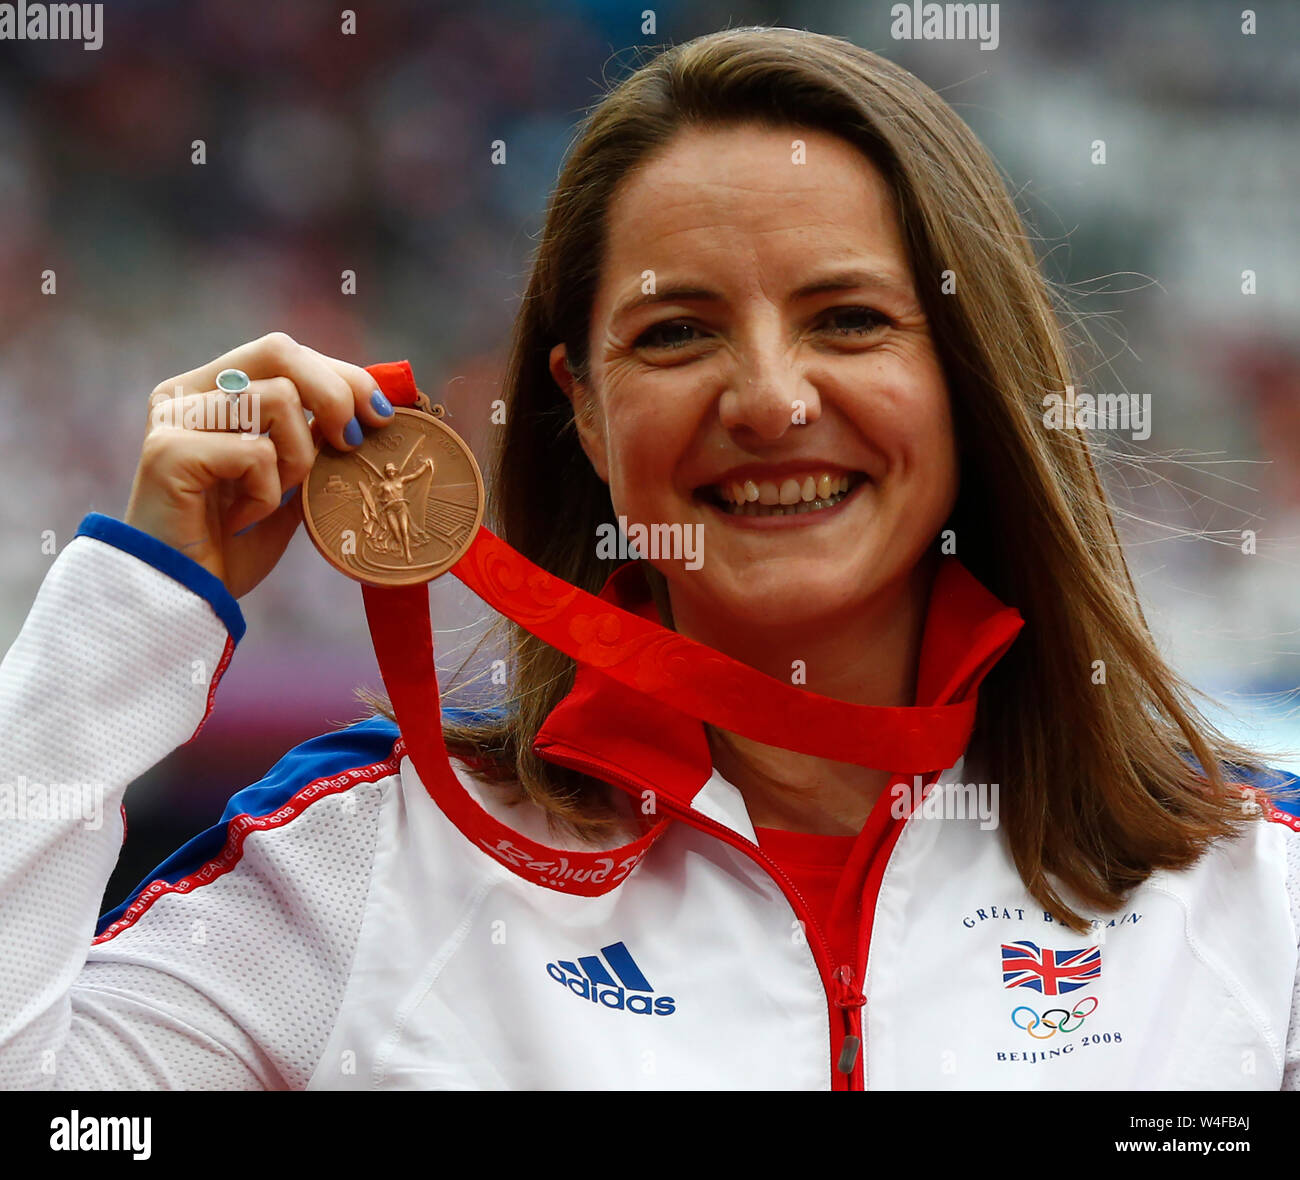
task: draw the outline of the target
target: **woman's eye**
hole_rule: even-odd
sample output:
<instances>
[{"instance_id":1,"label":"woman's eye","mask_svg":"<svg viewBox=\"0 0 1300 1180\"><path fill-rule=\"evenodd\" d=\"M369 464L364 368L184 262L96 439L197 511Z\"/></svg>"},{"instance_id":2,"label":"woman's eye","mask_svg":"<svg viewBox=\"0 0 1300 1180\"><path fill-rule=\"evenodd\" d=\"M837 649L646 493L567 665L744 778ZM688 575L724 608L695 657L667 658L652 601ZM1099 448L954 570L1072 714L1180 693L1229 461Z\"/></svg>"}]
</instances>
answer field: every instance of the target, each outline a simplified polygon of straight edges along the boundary
<instances>
[{"instance_id":1,"label":"woman's eye","mask_svg":"<svg viewBox=\"0 0 1300 1180\"><path fill-rule=\"evenodd\" d=\"M830 310L824 319L832 335L843 337L861 337L874 332L889 322L886 316L870 307L846 306ZM699 329L686 320L672 320L653 325L637 338L634 347L672 351L679 350L694 342Z\"/></svg>"},{"instance_id":2,"label":"woman's eye","mask_svg":"<svg viewBox=\"0 0 1300 1180\"><path fill-rule=\"evenodd\" d=\"M696 331L693 325L681 320L662 322L647 329L634 343L637 348L656 348L674 350L692 342L691 337L683 337L682 334Z\"/></svg>"},{"instance_id":3,"label":"woman's eye","mask_svg":"<svg viewBox=\"0 0 1300 1180\"><path fill-rule=\"evenodd\" d=\"M871 308L849 306L831 310L827 317L827 323L847 321L850 326L845 330L835 327L831 327L832 335L853 336L864 335L874 331L888 323L887 317ZM853 326L856 320L857 327Z\"/></svg>"}]
</instances>

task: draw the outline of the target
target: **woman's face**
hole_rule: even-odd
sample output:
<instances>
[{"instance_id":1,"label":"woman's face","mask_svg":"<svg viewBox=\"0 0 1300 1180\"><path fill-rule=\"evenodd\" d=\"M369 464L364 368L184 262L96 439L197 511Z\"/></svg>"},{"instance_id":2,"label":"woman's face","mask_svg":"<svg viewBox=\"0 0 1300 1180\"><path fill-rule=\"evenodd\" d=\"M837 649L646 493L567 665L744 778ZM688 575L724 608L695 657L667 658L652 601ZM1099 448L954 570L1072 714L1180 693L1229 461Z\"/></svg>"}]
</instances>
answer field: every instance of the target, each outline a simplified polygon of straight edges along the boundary
<instances>
[{"instance_id":1,"label":"woman's face","mask_svg":"<svg viewBox=\"0 0 1300 1180\"><path fill-rule=\"evenodd\" d=\"M609 489L614 510L631 524L681 523L702 539L696 569L666 553L651 559L668 581L675 618L727 619L738 628L804 625L869 608L903 590L921 592L912 575L955 503L959 473L948 395L886 184L878 171L856 148L825 132L748 126L683 131L653 161L624 180L609 211L607 251L590 321L590 382L572 383L560 344L551 352L551 371L575 403L583 447Z\"/></svg>"}]
</instances>

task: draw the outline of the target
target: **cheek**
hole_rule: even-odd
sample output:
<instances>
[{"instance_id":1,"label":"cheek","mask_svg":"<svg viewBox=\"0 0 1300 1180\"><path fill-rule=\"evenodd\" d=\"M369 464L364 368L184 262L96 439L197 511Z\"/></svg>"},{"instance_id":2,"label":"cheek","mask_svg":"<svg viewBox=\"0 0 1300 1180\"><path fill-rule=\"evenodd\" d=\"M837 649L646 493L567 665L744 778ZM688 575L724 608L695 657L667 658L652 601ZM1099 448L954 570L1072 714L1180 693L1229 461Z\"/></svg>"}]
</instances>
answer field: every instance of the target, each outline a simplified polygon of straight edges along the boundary
<instances>
[{"instance_id":1,"label":"cheek","mask_svg":"<svg viewBox=\"0 0 1300 1180\"><path fill-rule=\"evenodd\" d=\"M915 424L914 434L917 448L923 455L929 455L931 463L942 462L946 467L955 455L955 445L950 396L943 370L928 340L918 356L911 361L907 398L911 416Z\"/></svg>"},{"instance_id":2,"label":"cheek","mask_svg":"<svg viewBox=\"0 0 1300 1180\"><path fill-rule=\"evenodd\" d=\"M609 463L611 494L629 500L647 500L672 488L674 464L690 443L692 426L686 414L674 412L671 399L651 396L651 392L624 387L608 390L604 416Z\"/></svg>"},{"instance_id":3,"label":"cheek","mask_svg":"<svg viewBox=\"0 0 1300 1180\"><path fill-rule=\"evenodd\" d=\"M960 482L960 459L951 417L945 400L942 406L934 409L932 418L927 422L927 433L921 458L919 472L926 510L921 514L926 532L938 530L956 506Z\"/></svg>"},{"instance_id":4,"label":"cheek","mask_svg":"<svg viewBox=\"0 0 1300 1180\"><path fill-rule=\"evenodd\" d=\"M924 421L923 456L927 457L925 464L936 484L946 488L955 489L958 478L958 449L947 392L943 391L927 408L927 414Z\"/></svg>"},{"instance_id":5,"label":"cheek","mask_svg":"<svg viewBox=\"0 0 1300 1180\"><path fill-rule=\"evenodd\" d=\"M922 464L932 468L939 459L946 461L955 444L949 394L943 371L928 345L909 341L907 346L881 352L866 358L863 368L853 376L852 388L871 391L868 397L855 396L863 416L862 427L868 441L874 437L902 455L907 466Z\"/></svg>"},{"instance_id":6,"label":"cheek","mask_svg":"<svg viewBox=\"0 0 1300 1180\"><path fill-rule=\"evenodd\" d=\"M959 455L949 394L942 370L935 358L927 357L919 364L914 360L908 371L908 378L898 386L898 395L889 409L890 424L880 424L888 429L902 461L897 472L909 496L921 516L946 516L955 502L959 480Z\"/></svg>"}]
</instances>

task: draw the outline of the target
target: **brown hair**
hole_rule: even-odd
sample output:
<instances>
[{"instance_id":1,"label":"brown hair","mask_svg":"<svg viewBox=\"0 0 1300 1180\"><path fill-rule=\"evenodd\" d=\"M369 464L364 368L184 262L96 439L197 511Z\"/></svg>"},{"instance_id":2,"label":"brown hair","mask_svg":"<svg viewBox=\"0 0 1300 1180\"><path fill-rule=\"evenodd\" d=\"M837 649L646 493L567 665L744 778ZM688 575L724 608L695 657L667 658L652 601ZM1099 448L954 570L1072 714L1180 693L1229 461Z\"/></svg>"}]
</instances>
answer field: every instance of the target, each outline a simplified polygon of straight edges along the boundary
<instances>
[{"instance_id":1,"label":"brown hair","mask_svg":"<svg viewBox=\"0 0 1300 1180\"><path fill-rule=\"evenodd\" d=\"M1027 626L982 685L970 756L1001 782L1001 826L1021 879L1045 910L1078 931L1087 925L1069 903L1108 912L1156 869L1182 869L1255 816L1225 779L1226 765L1261 769L1251 752L1225 739L1194 707L1196 693L1162 659L1143 616L1104 491L1083 432L1044 427L1043 398L1075 384L1060 318L1074 319L1040 270L1024 226L992 160L972 132L937 94L901 67L840 38L792 29L738 28L706 35L662 52L618 84L586 115L552 194L513 339L505 381L506 427L491 475L493 530L539 566L593 593L618 563L596 555L596 527L615 520L609 493L579 446L571 407L547 367L549 351L562 340L574 376L587 378L589 317L603 257L606 213L619 184L685 128L749 123L821 129L854 144L880 169L892 191L920 294L949 386L962 460L961 488L952 519L962 562L992 593L1021 610ZM531 751L532 736L573 683L574 661L504 619L511 690L498 713L448 713L443 722L448 748L586 837L605 831L610 821L607 786L541 760ZM643 565L669 625L662 576ZM957 275L955 293L939 293L944 270ZM363 692L363 699L391 717L386 700Z\"/></svg>"}]
</instances>

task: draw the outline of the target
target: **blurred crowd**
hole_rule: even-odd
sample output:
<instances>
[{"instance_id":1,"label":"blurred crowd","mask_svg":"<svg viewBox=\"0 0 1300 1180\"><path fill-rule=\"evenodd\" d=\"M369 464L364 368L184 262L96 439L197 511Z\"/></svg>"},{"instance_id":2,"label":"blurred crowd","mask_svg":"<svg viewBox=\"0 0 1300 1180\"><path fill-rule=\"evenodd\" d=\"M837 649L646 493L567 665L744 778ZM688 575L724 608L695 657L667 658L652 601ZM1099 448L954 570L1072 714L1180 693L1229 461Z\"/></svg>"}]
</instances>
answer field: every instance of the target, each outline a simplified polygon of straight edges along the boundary
<instances>
[{"instance_id":1,"label":"blurred crowd","mask_svg":"<svg viewBox=\"0 0 1300 1180\"><path fill-rule=\"evenodd\" d=\"M392 2L357 7L355 33L340 28L347 10L296 0L264 4L117 0L105 6L102 50L64 43L0 43L0 436L8 494L0 498L0 648L13 641L52 557L41 546L45 529L64 545L87 510L123 515L153 386L275 328L321 351L361 363L409 357L421 383L479 450L485 405L498 394L508 335L549 190L582 112L649 47L733 25L790 25L841 35L895 59L941 91L993 151L1034 228L1049 273L1098 347L1080 383L1095 392L1151 394L1154 426L1149 440L1106 438L1101 453L1152 622L1174 662L1208 690L1229 694L1281 693L1300 683L1300 280L1294 113L1300 99L1300 7L1256 4L1257 32L1243 33L1241 7L1189 1L1001 4L999 46L891 39L889 6L837 2L660 4L606 0L472 5ZM145 810L183 785L194 805L172 819L186 833L293 743L358 714L353 685L379 686L357 586L327 568L300 533L279 571L241 603L250 625L201 742L205 757L179 751L136 792ZM447 658L476 633L486 609L445 578L433 590L440 649ZM1277 705L1267 735L1300 736ZM494 140L506 143L506 164L491 163ZM342 293L343 272L355 272L355 294ZM1243 552L1243 530L1255 532L1255 553Z\"/></svg>"}]
</instances>

